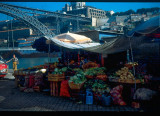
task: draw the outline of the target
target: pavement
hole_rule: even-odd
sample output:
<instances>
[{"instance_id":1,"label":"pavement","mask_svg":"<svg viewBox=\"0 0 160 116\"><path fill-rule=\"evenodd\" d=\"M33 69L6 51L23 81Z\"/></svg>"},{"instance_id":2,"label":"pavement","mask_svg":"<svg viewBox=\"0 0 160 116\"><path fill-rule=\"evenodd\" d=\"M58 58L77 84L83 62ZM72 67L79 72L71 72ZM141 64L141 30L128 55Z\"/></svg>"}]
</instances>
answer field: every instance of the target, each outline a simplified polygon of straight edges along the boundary
<instances>
[{"instance_id":1,"label":"pavement","mask_svg":"<svg viewBox=\"0 0 160 116\"><path fill-rule=\"evenodd\" d=\"M8 69L8 73L7 74L4 78L5 79L14 79L16 78L12 75L13 73L13 69Z\"/></svg>"},{"instance_id":2,"label":"pavement","mask_svg":"<svg viewBox=\"0 0 160 116\"><path fill-rule=\"evenodd\" d=\"M32 111L37 112L42 111L46 111L50 112L50 111L54 112L63 111L98 111L121 112L143 112L143 110L141 109L137 109L130 106L118 106L120 105L112 106L105 106L98 104L87 104L78 102L70 98L63 97L59 97L51 96L48 94L41 92L21 92L20 89L15 86L14 76L12 76L12 70L10 70L8 74L4 77L6 78L0 80L0 111Z\"/></svg>"}]
</instances>

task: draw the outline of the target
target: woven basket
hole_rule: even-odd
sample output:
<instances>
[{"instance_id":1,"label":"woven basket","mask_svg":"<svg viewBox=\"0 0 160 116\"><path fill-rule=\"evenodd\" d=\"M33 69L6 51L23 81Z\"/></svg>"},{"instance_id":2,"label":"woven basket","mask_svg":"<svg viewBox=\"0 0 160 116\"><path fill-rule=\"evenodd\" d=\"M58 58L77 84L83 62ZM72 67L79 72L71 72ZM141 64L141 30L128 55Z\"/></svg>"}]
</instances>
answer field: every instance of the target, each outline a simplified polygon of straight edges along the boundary
<instances>
[{"instance_id":1,"label":"woven basket","mask_svg":"<svg viewBox=\"0 0 160 116\"><path fill-rule=\"evenodd\" d=\"M77 90L78 88L78 90L81 89L84 84L84 82L80 84L76 84L72 82L68 82L70 89L72 89Z\"/></svg>"}]
</instances>

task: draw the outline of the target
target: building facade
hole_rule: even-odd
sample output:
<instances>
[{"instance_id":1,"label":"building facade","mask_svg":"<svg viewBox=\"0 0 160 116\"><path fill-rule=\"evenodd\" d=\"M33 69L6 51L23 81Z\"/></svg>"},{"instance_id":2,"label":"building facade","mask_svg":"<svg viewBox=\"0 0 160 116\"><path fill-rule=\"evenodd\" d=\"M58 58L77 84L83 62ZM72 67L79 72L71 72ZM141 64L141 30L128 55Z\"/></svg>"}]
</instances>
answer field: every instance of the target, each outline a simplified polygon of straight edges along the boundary
<instances>
[{"instance_id":1,"label":"building facade","mask_svg":"<svg viewBox=\"0 0 160 116\"><path fill-rule=\"evenodd\" d=\"M71 2L70 6L69 4L66 4L64 8L61 10L67 13L68 14L72 14L82 16L89 18L95 18L99 19L106 18L106 11L99 9L89 6L86 6L85 2Z\"/></svg>"}]
</instances>

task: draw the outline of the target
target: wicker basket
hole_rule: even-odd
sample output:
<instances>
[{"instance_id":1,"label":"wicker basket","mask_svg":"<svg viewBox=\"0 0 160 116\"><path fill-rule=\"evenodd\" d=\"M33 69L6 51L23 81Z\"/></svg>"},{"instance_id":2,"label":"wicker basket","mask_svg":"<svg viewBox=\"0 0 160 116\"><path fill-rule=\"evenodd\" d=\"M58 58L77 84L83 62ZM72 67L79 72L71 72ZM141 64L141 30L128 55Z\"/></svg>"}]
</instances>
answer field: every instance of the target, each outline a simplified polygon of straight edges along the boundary
<instances>
[{"instance_id":1,"label":"wicker basket","mask_svg":"<svg viewBox=\"0 0 160 116\"><path fill-rule=\"evenodd\" d=\"M84 84L84 82L80 84L76 84L72 82L68 82L70 89L77 90L81 89Z\"/></svg>"},{"instance_id":2,"label":"wicker basket","mask_svg":"<svg viewBox=\"0 0 160 116\"><path fill-rule=\"evenodd\" d=\"M61 81L65 79L65 78L64 74L48 74L48 81Z\"/></svg>"}]
</instances>

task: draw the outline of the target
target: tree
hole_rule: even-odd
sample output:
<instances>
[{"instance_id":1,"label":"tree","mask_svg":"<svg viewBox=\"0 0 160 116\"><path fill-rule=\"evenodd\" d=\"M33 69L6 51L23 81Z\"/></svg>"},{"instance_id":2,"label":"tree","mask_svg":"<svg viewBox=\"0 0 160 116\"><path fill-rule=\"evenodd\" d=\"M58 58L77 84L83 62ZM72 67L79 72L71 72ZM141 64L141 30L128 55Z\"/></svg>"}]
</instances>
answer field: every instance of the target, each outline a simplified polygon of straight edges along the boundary
<instances>
[{"instance_id":1,"label":"tree","mask_svg":"<svg viewBox=\"0 0 160 116\"><path fill-rule=\"evenodd\" d=\"M134 11L130 9L130 10L123 12L117 12L112 15L114 16L121 16L126 15L135 14L135 11Z\"/></svg>"},{"instance_id":2,"label":"tree","mask_svg":"<svg viewBox=\"0 0 160 116\"><path fill-rule=\"evenodd\" d=\"M106 16L109 17L111 17L112 16L110 12L106 12Z\"/></svg>"},{"instance_id":3,"label":"tree","mask_svg":"<svg viewBox=\"0 0 160 116\"><path fill-rule=\"evenodd\" d=\"M130 9L131 10L126 11L125 13L126 15L135 14L135 11L134 11Z\"/></svg>"}]
</instances>

